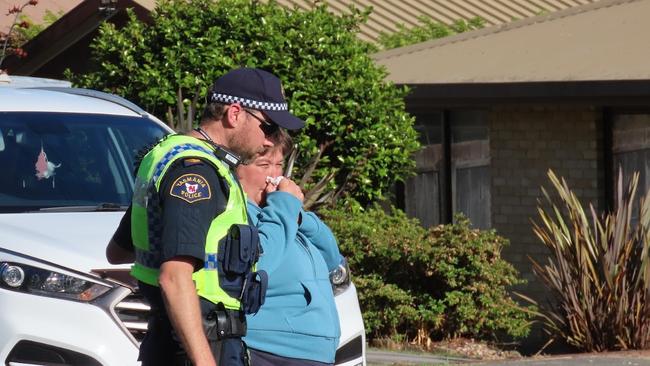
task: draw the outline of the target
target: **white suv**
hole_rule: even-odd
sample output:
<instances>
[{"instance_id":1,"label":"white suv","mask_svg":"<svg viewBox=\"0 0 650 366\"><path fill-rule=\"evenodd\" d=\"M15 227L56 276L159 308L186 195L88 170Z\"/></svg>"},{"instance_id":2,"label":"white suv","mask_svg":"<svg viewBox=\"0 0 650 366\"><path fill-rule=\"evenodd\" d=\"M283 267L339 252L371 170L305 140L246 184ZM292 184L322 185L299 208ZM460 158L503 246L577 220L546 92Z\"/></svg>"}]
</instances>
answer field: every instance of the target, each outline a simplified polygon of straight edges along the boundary
<instances>
[{"instance_id":1,"label":"white suv","mask_svg":"<svg viewBox=\"0 0 650 366\"><path fill-rule=\"evenodd\" d=\"M69 88L69 83L30 78L12 77L9 83L0 81L0 244L0 365L103 365L120 366L137 365L138 346L146 328L147 305L138 294L126 266L109 265L104 256L105 246L128 206L132 192L134 158L142 147L155 141L171 131L167 126L135 105L117 96L90 90ZM337 365L365 365L365 335L356 292L344 269L332 275L341 322L342 337L337 354Z\"/></svg>"}]
</instances>

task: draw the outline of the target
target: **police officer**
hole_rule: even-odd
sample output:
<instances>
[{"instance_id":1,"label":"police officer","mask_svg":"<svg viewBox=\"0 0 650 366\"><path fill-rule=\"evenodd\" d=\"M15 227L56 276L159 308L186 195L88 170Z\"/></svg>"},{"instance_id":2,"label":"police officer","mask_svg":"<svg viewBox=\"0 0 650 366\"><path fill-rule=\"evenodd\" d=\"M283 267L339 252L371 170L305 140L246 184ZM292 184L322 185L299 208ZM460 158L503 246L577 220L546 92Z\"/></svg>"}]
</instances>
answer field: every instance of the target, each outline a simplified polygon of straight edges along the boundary
<instances>
[{"instance_id":1,"label":"police officer","mask_svg":"<svg viewBox=\"0 0 650 366\"><path fill-rule=\"evenodd\" d=\"M271 137L279 128L298 129L305 123L289 113L280 80L272 74L258 69L242 68L231 71L218 79L208 93L206 106L199 127L186 135L171 135L157 144L143 158L138 168L132 204L105 251L110 263L123 263L135 257L131 274L138 279L140 289L152 306L147 333L140 348L140 356L143 366L158 365L246 365L245 346L241 339L246 329L244 313L255 313L263 301L266 279L264 272L254 272L254 264L258 256L258 238L256 229L247 225L246 202L243 192L232 171L242 159L247 159L273 145Z\"/></svg>"}]
</instances>

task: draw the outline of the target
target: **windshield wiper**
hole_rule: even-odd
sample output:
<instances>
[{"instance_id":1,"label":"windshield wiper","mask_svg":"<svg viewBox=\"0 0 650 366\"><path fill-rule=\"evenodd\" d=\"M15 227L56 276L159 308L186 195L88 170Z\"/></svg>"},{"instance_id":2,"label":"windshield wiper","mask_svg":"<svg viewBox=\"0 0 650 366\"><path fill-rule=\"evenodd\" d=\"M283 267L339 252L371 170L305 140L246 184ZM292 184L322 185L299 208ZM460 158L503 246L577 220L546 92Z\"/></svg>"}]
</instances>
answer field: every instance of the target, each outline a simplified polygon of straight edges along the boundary
<instances>
[{"instance_id":1,"label":"windshield wiper","mask_svg":"<svg viewBox=\"0 0 650 366\"><path fill-rule=\"evenodd\" d=\"M115 203L106 202L95 205L90 205L68 206L46 207L40 208L37 212L93 212L116 211L125 211L128 206L122 205Z\"/></svg>"},{"instance_id":2,"label":"windshield wiper","mask_svg":"<svg viewBox=\"0 0 650 366\"><path fill-rule=\"evenodd\" d=\"M95 211L121 211L125 210L129 207L128 206L122 205L116 203L112 203L106 202L107 203L102 203L98 205L95 207Z\"/></svg>"}]
</instances>

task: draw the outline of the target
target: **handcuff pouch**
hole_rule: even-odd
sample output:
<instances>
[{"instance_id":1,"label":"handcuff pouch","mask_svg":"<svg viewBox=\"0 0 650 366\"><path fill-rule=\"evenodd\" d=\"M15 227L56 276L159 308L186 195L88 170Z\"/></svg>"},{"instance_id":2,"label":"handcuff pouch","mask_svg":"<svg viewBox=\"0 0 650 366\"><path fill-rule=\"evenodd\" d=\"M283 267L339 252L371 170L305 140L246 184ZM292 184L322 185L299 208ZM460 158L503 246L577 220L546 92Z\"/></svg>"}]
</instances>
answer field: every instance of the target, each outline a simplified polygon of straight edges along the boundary
<instances>
[{"instance_id":1,"label":"handcuff pouch","mask_svg":"<svg viewBox=\"0 0 650 366\"><path fill-rule=\"evenodd\" d=\"M235 224L230 227L228 234L220 241L218 251L219 269L219 282L222 289L232 297L239 298L242 296L243 288L247 281L247 277L252 270L252 268L259 258L260 247L258 231L256 227L243 224Z\"/></svg>"},{"instance_id":2,"label":"handcuff pouch","mask_svg":"<svg viewBox=\"0 0 650 366\"><path fill-rule=\"evenodd\" d=\"M256 314L265 301L265 297L268 284L268 276L266 272L262 270L250 273L249 273L243 289L241 302L245 313L248 314Z\"/></svg>"},{"instance_id":3,"label":"handcuff pouch","mask_svg":"<svg viewBox=\"0 0 650 366\"><path fill-rule=\"evenodd\" d=\"M259 257L259 237L257 228L250 225L236 224L231 226L228 234L220 244L219 253L219 258L222 263L222 268L226 274L245 274L250 270Z\"/></svg>"}]
</instances>

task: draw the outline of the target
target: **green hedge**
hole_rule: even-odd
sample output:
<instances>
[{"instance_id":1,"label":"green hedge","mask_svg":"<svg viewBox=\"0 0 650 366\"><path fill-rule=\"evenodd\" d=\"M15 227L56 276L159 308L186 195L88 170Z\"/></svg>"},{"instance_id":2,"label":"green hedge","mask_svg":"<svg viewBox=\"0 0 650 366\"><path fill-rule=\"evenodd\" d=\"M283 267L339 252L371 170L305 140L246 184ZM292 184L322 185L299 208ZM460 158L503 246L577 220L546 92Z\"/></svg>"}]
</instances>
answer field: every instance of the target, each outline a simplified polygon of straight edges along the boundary
<instances>
[{"instance_id":1,"label":"green hedge","mask_svg":"<svg viewBox=\"0 0 650 366\"><path fill-rule=\"evenodd\" d=\"M82 75L66 74L79 86L112 92L132 100L177 129L190 129L203 107L203 99L208 88L218 76L235 67L246 66L270 70L281 78L292 112L306 121L306 127L297 132L296 141L300 150L294 176L303 176L314 161L315 166L308 179L300 184L309 190L323 177L334 175L325 191L342 191L341 197L350 196L361 202L372 202L382 197L396 181L401 181L411 173L415 163L411 155L420 148L412 117L406 113L404 99L408 90L386 81L387 71L374 63L370 55L373 47L356 36L359 27L365 19L364 13L355 11L347 15L335 16L323 2L308 11L286 9L273 1L267 3L248 0L160 0L151 15L151 22L140 22L131 11L127 23L118 28L110 23L103 23L91 46L94 69Z\"/></svg>"},{"instance_id":2,"label":"green hedge","mask_svg":"<svg viewBox=\"0 0 650 366\"><path fill-rule=\"evenodd\" d=\"M530 309L519 307L506 291L509 286L521 283L514 268L500 257L501 249L509 243L493 230L483 231L472 229L468 220L461 216L456 216L456 224L439 226L426 231L417 220L408 218L402 211L394 209L388 214L379 205L366 210L348 207L325 210L321 213L336 235L342 252L348 258L358 291L367 331L371 339L389 337L395 340L413 339L467 337L494 341L504 336L518 338L527 336L531 320Z\"/></svg>"}]
</instances>

